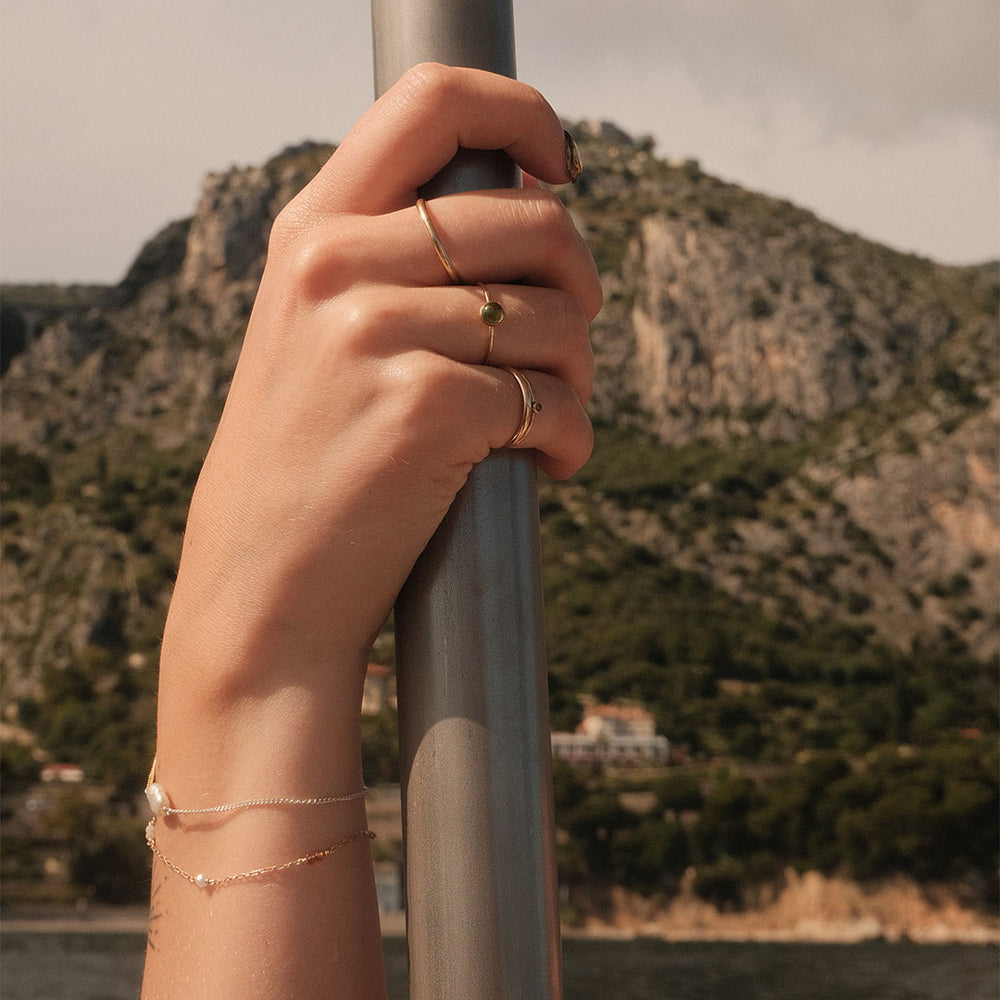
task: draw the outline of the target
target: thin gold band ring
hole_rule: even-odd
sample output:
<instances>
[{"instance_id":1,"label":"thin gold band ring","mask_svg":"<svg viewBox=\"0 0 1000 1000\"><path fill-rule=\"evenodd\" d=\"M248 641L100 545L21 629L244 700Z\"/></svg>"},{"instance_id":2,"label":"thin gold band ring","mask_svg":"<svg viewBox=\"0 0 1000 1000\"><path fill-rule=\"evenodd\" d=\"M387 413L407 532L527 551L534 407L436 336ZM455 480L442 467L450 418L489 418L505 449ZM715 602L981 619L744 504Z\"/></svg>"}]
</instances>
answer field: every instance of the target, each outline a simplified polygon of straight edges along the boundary
<instances>
[{"instance_id":1,"label":"thin gold band ring","mask_svg":"<svg viewBox=\"0 0 1000 1000\"><path fill-rule=\"evenodd\" d=\"M524 440L531 428L535 414L541 411L543 405L535 399L530 382L520 370L505 365L503 370L510 373L515 379L521 391L523 399L523 409L521 423L514 434L499 450L514 448Z\"/></svg>"},{"instance_id":2,"label":"thin gold band ring","mask_svg":"<svg viewBox=\"0 0 1000 1000\"><path fill-rule=\"evenodd\" d=\"M436 231L429 215L426 203L423 198L418 198L416 202L417 209L424 226L431 240L437 256L452 282L456 284L464 284L448 253Z\"/></svg>"}]
</instances>

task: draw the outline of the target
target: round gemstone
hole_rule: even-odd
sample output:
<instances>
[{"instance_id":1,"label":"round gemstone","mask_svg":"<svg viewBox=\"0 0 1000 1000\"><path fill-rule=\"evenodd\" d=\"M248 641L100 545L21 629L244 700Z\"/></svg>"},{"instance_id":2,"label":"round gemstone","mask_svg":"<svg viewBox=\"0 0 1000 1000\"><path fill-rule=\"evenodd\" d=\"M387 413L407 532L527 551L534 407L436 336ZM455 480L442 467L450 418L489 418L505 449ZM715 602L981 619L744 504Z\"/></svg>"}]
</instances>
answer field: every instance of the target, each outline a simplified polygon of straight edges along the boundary
<instances>
[{"instance_id":1,"label":"round gemstone","mask_svg":"<svg viewBox=\"0 0 1000 1000\"><path fill-rule=\"evenodd\" d=\"M503 321L505 314L503 307L500 303L493 301L488 301L482 306L480 311L483 322L490 326L494 326L498 325Z\"/></svg>"}]
</instances>

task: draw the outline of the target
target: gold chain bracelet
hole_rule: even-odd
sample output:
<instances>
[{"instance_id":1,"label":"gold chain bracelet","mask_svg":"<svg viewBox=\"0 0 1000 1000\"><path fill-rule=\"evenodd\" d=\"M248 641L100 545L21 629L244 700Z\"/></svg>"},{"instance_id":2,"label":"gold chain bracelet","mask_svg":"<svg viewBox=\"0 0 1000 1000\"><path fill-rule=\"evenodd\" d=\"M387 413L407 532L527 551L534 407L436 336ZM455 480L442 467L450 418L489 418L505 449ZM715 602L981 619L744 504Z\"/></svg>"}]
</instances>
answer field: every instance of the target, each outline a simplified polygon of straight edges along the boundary
<instances>
[{"instance_id":1,"label":"gold chain bracelet","mask_svg":"<svg viewBox=\"0 0 1000 1000\"><path fill-rule=\"evenodd\" d=\"M201 873L193 874L185 870L165 856L155 842L155 821L151 821L146 827L146 840L153 854L169 869L187 881L202 889L217 888L234 883L279 872L303 865L315 863L345 847L355 842L366 839L373 840L376 835L369 829L358 831L326 848L292 860L247 871L218 877L211 877Z\"/></svg>"},{"instance_id":2,"label":"gold chain bracelet","mask_svg":"<svg viewBox=\"0 0 1000 1000\"><path fill-rule=\"evenodd\" d=\"M145 790L145 797L154 816L217 814L261 807L299 805L307 806L344 803L364 798L369 790L364 784L359 791L341 795L302 798L292 797L264 797L205 807L178 808L173 806L165 788L155 780L157 763L157 759L154 755Z\"/></svg>"}]
</instances>

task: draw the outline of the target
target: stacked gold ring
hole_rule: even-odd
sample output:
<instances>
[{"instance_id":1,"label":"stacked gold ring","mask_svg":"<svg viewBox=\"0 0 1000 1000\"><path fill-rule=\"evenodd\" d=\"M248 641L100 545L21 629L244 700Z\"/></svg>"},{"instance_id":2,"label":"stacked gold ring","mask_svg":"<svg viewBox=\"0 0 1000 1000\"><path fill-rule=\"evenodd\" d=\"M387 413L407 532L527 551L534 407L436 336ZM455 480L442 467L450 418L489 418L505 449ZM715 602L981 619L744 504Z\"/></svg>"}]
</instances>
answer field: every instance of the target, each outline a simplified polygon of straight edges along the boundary
<instances>
[{"instance_id":1,"label":"stacked gold ring","mask_svg":"<svg viewBox=\"0 0 1000 1000\"><path fill-rule=\"evenodd\" d=\"M529 432L533 423L534 415L542 410L542 404L535 399L530 383L522 372L512 367L504 366L504 370L510 373L515 379L522 393L523 401L523 409L521 423L511 438L499 450L513 448L522 442Z\"/></svg>"}]
</instances>

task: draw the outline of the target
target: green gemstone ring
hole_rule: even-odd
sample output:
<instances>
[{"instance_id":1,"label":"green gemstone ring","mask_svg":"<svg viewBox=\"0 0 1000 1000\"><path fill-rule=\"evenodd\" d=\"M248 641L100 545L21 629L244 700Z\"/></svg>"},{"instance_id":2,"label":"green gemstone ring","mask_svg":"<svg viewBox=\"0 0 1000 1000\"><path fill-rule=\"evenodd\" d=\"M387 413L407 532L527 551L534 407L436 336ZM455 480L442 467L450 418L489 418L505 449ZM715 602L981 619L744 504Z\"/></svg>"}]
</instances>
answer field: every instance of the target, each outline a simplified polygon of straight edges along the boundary
<instances>
[{"instance_id":1,"label":"green gemstone ring","mask_svg":"<svg viewBox=\"0 0 1000 1000\"><path fill-rule=\"evenodd\" d=\"M499 325L505 319L505 312L500 302L492 301L488 297L486 303L481 307L480 312L481 319L486 325L491 327Z\"/></svg>"}]
</instances>

